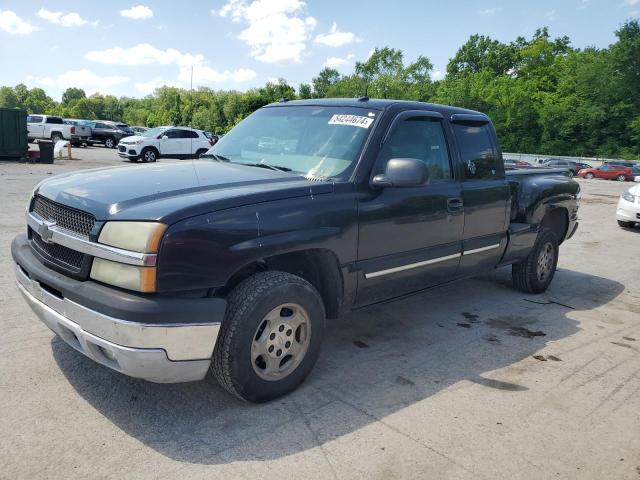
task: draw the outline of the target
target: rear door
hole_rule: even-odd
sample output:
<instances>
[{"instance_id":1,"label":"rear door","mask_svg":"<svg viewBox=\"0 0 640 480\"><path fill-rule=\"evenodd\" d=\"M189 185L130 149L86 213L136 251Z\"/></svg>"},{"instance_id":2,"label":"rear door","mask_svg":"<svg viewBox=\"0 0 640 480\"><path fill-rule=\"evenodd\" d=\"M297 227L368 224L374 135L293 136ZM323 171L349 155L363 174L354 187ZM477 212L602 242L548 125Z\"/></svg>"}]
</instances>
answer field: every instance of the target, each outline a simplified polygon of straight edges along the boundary
<instances>
[{"instance_id":1,"label":"rear door","mask_svg":"<svg viewBox=\"0 0 640 480\"><path fill-rule=\"evenodd\" d=\"M494 130L487 117L480 115L457 114L452 116L452 124L463 170L462 194L464 206L464 221L462 253L460 264L460 275L468 275L491 268L497 264L506 245L508 224L509 226L510 188L506 180L502 160Z\"/></svg>"},{"instance_id":2,"label":"rear door","mask_svg":"<svg viewBox=\"0 0 640 480\"><path fill-rule=\"evenodd\" d=\"M371 176L383 172L388 161L393 158L414 158L426 162L430 175L428 183L420 187L400 188L389 187L381 189L368 188L359 199L359 232L358 265L360 271L356 304L360 306L391 298L445 282L456 275L460 256L463 221L461 200L462 188L452 165L450 142L442 117L439 113L413 110L400 113L393 122L384 140Z\"/></svg>"}]
</instances>

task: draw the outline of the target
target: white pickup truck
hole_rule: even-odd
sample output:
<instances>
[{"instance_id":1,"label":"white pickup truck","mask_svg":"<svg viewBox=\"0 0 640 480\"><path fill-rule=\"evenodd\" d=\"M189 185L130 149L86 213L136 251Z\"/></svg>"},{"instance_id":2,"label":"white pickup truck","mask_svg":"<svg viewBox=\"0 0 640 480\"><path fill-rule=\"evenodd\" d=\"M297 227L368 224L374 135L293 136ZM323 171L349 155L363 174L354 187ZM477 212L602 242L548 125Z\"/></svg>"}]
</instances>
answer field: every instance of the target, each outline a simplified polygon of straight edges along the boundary
<instances>
[{"instance_id":1,"label":"white pickup truck","mask_svg":"<svg viewBox=\"0 0 640 480\"><path fill-rule=\"evenodd\" d=\"M29 115L27 118L28 140L31 142L37 139L44 139L51 140L55 143L60 140L70 140L73 144L76 139L79 127L77 125L65 124L62 117L45 115Z\"/></svg>"}]
</instances>

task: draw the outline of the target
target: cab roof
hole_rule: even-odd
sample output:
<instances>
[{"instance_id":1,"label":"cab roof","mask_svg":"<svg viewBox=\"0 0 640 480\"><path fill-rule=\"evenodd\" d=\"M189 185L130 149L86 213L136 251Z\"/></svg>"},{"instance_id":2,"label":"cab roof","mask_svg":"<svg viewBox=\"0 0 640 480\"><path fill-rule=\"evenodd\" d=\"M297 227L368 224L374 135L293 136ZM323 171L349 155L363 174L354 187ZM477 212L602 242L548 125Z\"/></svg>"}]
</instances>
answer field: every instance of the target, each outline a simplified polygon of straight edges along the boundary
<instances>
[{"instance_id":1,"label":"cab roof","mask_svg":"<svg viewBox=\"0 0 640 480\"><path fill-rule=\"evenodd\" d=\"M314 106L366 108L382 111L388 109L393 106L402 106L408 109L426 109L447 115L458 114L465 114L484 115L483 113L467 109L450 106L416 101L385 99L370 99L366 97L360 98L331 98L327 99L283 100L268 105L265 107L292 106Z\"/></svg>"}]
</instances>

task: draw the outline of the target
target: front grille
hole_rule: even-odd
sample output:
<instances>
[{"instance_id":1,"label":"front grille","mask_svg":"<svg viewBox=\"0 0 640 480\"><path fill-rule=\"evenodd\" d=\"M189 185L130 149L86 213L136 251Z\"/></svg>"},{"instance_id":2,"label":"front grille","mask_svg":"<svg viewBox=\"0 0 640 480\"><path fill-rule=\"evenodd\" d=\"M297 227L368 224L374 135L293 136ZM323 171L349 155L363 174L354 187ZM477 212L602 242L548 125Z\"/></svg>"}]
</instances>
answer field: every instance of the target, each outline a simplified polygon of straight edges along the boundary
<instances>
[{"instance_id":1,"label":"front grille","mask_svg":"<svg viewBox=\"0 0 640 480\"><path fill-rule=\"evenodd\" d=\"M96 220L93 215L62 205L40 196L36 196L33 203L32 211L45 220L54 221L58 227L65 229L88 238L95 224Z\"/></svg>"},{"instance_id":2,"label":"front grille","mask_svg":"<svg viewBox=\"0 0 640 480\"><path fill-rule=\"evenodd\" d=\"M46 243L42 239L35 231L31 230L31 235L32 241L41 254L53 261L64 264L66 266L77 270L81 270L84 257L84 254L58 244Z\"/></svg>"}]
</instances>

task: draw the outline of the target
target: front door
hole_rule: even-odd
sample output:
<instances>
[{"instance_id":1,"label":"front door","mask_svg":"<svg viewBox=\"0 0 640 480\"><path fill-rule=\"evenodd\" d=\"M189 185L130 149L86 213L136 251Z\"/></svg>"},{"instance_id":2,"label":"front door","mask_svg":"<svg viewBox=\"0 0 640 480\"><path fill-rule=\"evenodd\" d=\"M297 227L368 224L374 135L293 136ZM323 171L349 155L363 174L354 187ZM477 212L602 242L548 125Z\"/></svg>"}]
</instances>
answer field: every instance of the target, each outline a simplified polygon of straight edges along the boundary
<instances>
[{"instance_id":1,"label":"front door","mask_svg":"<svg viewBox=\"0 0 640 480\"><path fill-rule=\"evenodd\" d=\"M464 206L464 214L463 249L459 273L463 276L490 269L498 263L506 246L509 221L511 192L505 177L504 168L493 127L484 116L466 115L453 115L452 125L463 169L464 177L462 184L462 194Z\"/></svg>"},{"instance_id":2,"label":"front door","mask_svg":"<svg viewBox=\"0 0 640 480\"><path fill-rule=\"evenodd\" d=\"M163 133L160 143L160 152L162 156L170 156L179 155L187 153L188 147L185 143L186 141L184 131L180 129L170 129Z\"/></svg>"},{"instance_id":3,"label":"front door","mask_svg":"<svg viewBox=\"0 0 640 480\"><path fill-rule=\"evenodd\" d=\"M374 168L373 175L383 172L387 162L393 158L415 158L426 162L430 175L427 184L419 187L370 189L363 194L359 201L359 235L358 264L359 272L356 305L366 305L416 291L447 281L456 275L461 251L460 243L463 225L461 183L456 180L450 156L449 143L442 125L442 119L430 112L411 111L401 113L394 122L385 140Z\"/></svg>"}]
</instances>

